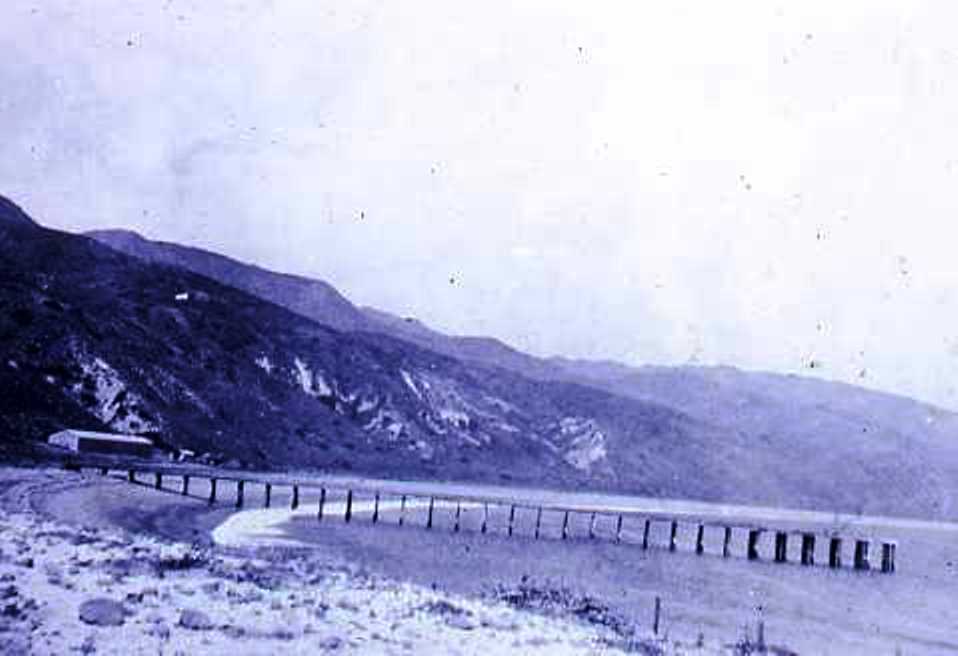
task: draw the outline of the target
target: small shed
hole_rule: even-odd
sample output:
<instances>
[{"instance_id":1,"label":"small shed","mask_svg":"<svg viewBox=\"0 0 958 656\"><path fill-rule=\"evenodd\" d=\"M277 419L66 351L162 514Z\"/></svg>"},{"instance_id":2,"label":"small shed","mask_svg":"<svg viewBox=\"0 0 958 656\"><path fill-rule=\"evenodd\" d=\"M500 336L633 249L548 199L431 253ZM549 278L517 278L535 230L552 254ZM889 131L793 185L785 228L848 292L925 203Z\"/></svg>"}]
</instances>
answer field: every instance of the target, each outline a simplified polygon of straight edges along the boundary
<instances>
[{"instance_id":1,"label":"small shed","mask_svg":"<svg viewBox=\"0 0 958 656\"><path fill-rule=\"evenodd\" d=\"M77 453L93 453L150 457L153 452L153 443L150 439L140 436L106 433L67 429L51 435L48 439L48 443Z\"/></svg>"}]
</instances>

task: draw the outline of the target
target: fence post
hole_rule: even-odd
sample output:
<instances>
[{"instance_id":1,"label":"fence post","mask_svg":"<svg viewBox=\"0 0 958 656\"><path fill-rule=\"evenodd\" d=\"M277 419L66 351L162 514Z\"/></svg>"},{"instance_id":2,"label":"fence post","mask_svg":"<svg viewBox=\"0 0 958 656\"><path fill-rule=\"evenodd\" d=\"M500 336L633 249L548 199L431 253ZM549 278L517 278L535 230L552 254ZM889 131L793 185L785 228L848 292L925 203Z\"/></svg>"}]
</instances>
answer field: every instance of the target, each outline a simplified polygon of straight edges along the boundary
<instances>
[{"instance_id":1,"label":"fence post","mask_svg":"<svg viewBox=\"0 0 958 656\"><path fill-rule=\"evenodd\" d=\"M615 543L619 543L621 539L621 533L623 522L623 516L619 513L617 520L615 538Z\"/></svg>"},{"instance_id":2,"label":"fence post","mask_svg":"<svg viewBox=\"0 0 958 656\"><path fill-rule=\"evenodd\" d=\"M642 549L647 550L649 546L649 540L651 524L651 519L647 518L644 524L643 534Z\"/></svg>"},{"instance_id":3,"label":"fence post","mask_svg":"<svg viewBox=\"0 0 958 656\"><path fill-rule=\"evenodd\" d=\"M183 477L182 490L181 494L184 496L187 496L189 492L190 476L185 474Z\"/></svg>"},{"instance_id":4,"label":"fence post","mask_svg":"<svg viewBox=\"0 0 958 656\"><path fill-rule=\"evenodd\" d=\"M271 484L267 482L265 485L265 499L264 504L267 509L271 506L271 498L272 488Z\"/></svg>"},{"instance_id":5,"label":"fence post","mask_svg":"<svg viewBox=\"0 0 958 656\"><path fill-rule=\"evenodd\" d=\"M881 569L882 573L893 573L895 570L895 558L896 544L893 542L882 542L882 552Z\"/></svg>"},{"instance_id":6,"label":"fence post","mask_svg":"<svg viewBox=\"0 0 958 656\"><path fill-rule=\"evenodd\" d=\"M136 471L132 469L128 470L128 482L131 483L135 483L136 481Z\"/></svg>"},{"instance_id":7,"label":"fence post","mask_svg":"<svg viewBox=\"0 0 958 656\"><path fill-rule=\"evenodd\" d=\"M814 565L815 535L806 533L802 535L801 558L801 564L804 566L810 566Z\"/></svg>"},{"instance_id":8,"label":"fence post","mask_svg":"<svg viewBox=\"0 0 958 656\"><path fill-rule=\"evenodd\" d=\"M775 544L775 563L783 563L787 562L787 533L780 531L776 533Z\"/></svg>"},{"instance_id":9,"label":"fence post","mask_svg":"<svg viewBox=\"0 0 958 656\"><path fill-rule=\"evenodd\" d=\"M857 570L867 570L870 568L869 559L869 541L860 539L856 540L854 556L854 568Z\"/></svg>"},{"instance_id":10,"label":"fence post","mask_svg":"<svg viewBox=\"0 0 958 656\"><path fill-rule=\"evenodd\" d=\"M291 504L291 509L294 510L298 509L299 505L299 489L298 485L293 485L293 490Z\"/></svg>"},{"instance_id":11,"label":"fence post","mask_svg":"<svg viewBox=\"0 0 958 656\"><path fill-rule=\"evenodd\" d=\"M700 523L698 526L696 540L696 545L695 549L697 555L704 555L704 524Z\"/></svg>"},{"instance_id":12,"label":"fence post","mask_svg":"<svg viewBox=\"0 0 958 656\"><path fill-rule=\"evenodd\" d=\"M377 523L379 518L379 513L380 493L377 491L374 498L374 510L372 518L372 523Z\"/></svg>"},{"instance_id":13,"label":"fence post","mask_svg":"<svg viewBox=\"0 0 958 656\"><path fill-rule=\"evenodd\" d=\"M833 537L830 539L829 550L829 568L840 568L842 564L841 552L842 548L842 539L839 537Z\"/></svg>"},{"instance_id":14,"label":"fence post","mask_svg":"<svg viewBox=\"0 0 958 656\"><path fill-rule=\"evenodd\" d=\"M459 532L460 530L461 507L461 503L457 499L456 510L454 529L454 532Z\"/></svg>"},{"instance_id":15,"label":"fence post","mask_svg":"<svg viewBox=\"0 0 958 656\"><path fill-rule=\"evenodd\" d=\"M434 501L434 497L430 497L430 501L429 501L427 521L426 528L431 529L433 525Z\"/></svg>"},{"instance_id":16,"label":"fence post","mask_svg":"<svg viewBox=\"0 0 958 656\"><path fill-rule=\"evenodd\" d=\"M484 503L483 518L481 526L481 533L484 534L487 532L488 512L488 503Z\"/></svg>"},{"instance_id":17,"label":"fence post","mask_svg":"<svg viewBox=\"0 0 958 656\"><path fill-rule=\"evenodd\" d=\"M568 535L569 512L570 511L566 510L564 516L562 528L562 538L563 540L567 539Z\"/></svg>"},{"instance_id":18,"label":"fence post","mask_svg":"<svg viewBox=\"0 0 958 656\"><path fill-rule=\"evenodd\" d=\"M722 554L722 558L728 558L730 555L730 551L732 535L732 530L731 526L724 526L724 532Z\"/></svg>"},{"instance_id":19,"label":"fence post","mask_svg":"<svg viewBox=\"0 0 958 656\"><path fill-rule=\"evenodd\" d=\"M160 490L162 489L163 475L159 472L155 472L155 483L154 485L155 489Z\"/></svg>"},{"instance_id":20,"label":"fence post","mask_svg":"<svg viewBox=\"0 0 958 656\"><path fill-rule=\"evenodd\" d=\"M761 532L759 529L750 529L748 534L747 555L747 560L758 560L759 556L758 551L758 542Z\"/></svg>"},{"instance_id":21,"label":"fence post","mask_svg":"<svg viewBox=\"0 0 958 656\"><path fill-rule=\"evenodd\" d=\"M349 523L351 521L352 513L352 509L353 493L350 488L347 492L346 504L345 508L344 519L345 523Z\"/></svg>"},{"instance_id":22,"label":"fence post","mask_svg":"<svg viewBox=\"0 0 958 656\"><path fill-rule=\"evenodd\" d=\"M653 630L653 635L658 635L659 631L661 610L661 600L659 596L656 596L654 602Z\"/></svg>"},{"instance_id":23,"label":"fence post","mask_svg":"<svg viewBox=\"0 0 958 656\"><path fill-rule=\"evenodd\" d=\"M400 517L399 515L398 525L403 527L404 523L404 519L406 507L406 495L404 494L401 498Z\"/></svg>"},{"instance_id":24,"label":"fence post","mask_svg":"<svg viewBox=\"0 0 958 656\"><path fill-rule=\"evenodd\" d=\"M215 504L217 495L217 478L210 478L210 485L209 504Z\"/></svg>"},{"instance_id":25,"label":"fence post","mask_svg":"<svg viewBox=\"0 0 958 656\"><path fill-rule=\"evenodd\" d=\"M238 479L236 489L236 508L242 508L244 503L244 493L245 481Z\"/></svg>"},{"instance_id":26,"label":"fence post","mask_svg":"<svg viewBox=\"0 0 958 656\"><path fill-rule=\"evenodd\" d=\"M595 538L595 529L597 517L596 513L592 512L590 517L589 532L589 538L590 540Z\"/></svg>"},{"instance_id":27,"label":"fence post","mask_svg":"<svg viewBox=\"0 0 958 656\"><path fill-rule=\"evenodd\" d=\"M512 537L513 533L514 522L515 516L515 512L516 508L514 504L510 508L510 512L508 524L508 536Z\"/></svg>"},{"instance_id":28,"label":"fence post","mask_svg":"<svg viewBox=\"0 0 958 656\"><path fill-rule=\"evenodd\" d=\"M670 532L669 551L672 552L676 551L677 547L677 539L678 521L673 519L671 522Z\"/></svg>"},{"instance_id":29,"label":"fence post","mask_svg":"<svg viewBox=\"0 0 958 656\"><path fill-rule=\"evenodd\" d=\"M534 538L538 540L540 536L540 532L542 513L542 508L540 505L537 510L536 522L535 529Z\"/></svg>"},{"instance_id":30,"label":"fence post","mask_svg":"<svg viewBox=\"0 0 958 656\"><path fill-rule=\"evenodd\" d=\"M325 487L321 487L320 499L319 501L317 515L317 521L322 521L324 513L324 509L326 498L326 491Z\"/></svg>"}]
</instances>

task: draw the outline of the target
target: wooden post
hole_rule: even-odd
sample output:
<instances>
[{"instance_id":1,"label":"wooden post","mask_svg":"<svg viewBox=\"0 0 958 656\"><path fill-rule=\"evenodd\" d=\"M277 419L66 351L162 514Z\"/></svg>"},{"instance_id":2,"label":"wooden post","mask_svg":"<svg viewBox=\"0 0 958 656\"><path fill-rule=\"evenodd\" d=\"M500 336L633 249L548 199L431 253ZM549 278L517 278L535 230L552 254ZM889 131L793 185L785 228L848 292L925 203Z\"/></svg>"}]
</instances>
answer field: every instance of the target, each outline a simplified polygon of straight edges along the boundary
<instances>
[{"instance_id":1,"label":"wooden post","mask_svg":"<svg viewBox=\"0 0 958 656\"><path fill-rule=\"evenodd\" d=\"M514 525L515 515L516 508L514 504L510 508L510 512L508 524L508 536L512 537L513 533L513 529Z\"/></svg>"},{"instance_id":2,"label":"wooden post","mask_svg":"<svg viewBox=\"0 0 958 656\"><path fill-rule=\"evenodd\" d=\"M661 600L659 596L656 596L654 600L653 632L654 635L658 635L659 631L661 611Z\"/></svg>"},{"instance_id":3,"label":"wooden post","mask_svg":"<svg viewBox=\"0 0 958 656\"><path fill-rule=\"evenodd\" d=\"M596 514L595 512L592 512L590 517L589 532L589 538L590 540L595 538Z\"/></svg>"},{"instance_id":4,"label":"wooden post","mask_svg":"<svg viewBox=\"0 0 958 656\"><path fill-rule=\"evenodd\" d=\"M372 523L377 523L379 518L379 513L380 495L378 491L376 491L374 499L374 510L372 518Z\"/></svg>"},{"instance_id":5,"label":"wooden post","mask_svg":"<svg viewBox=\"0 0 958 656\"><path fill-rule=\"evenodd\" d=\"M776 563L783 563L787 562L787 533L780 531L776 533L775 544L775 557L774 559Z\"/></svg>"},{"instance_id":6,"label":"wooden post","mask_svg":"<svg viewBox=\"0 0 958 656\"><path fill-rule=\"evenodd\" d=\"M326 491L325 487L321 487L320 499L318 505L317 517L317 521L322 521L324 514L324 509L326 498Z\"/></svg>"},{"instance_id":7,"label":"wooden post","mask_svg":"<svg viewBox=\"0 0 958 656\"><path fill-rule=\"evenodd\" d=\"M406 505L406 499L407 499L406 495L402 495L401 500L400 514L398 522L399 526L404 526L404 520Z\"/></svg>"},{"instance_id":8,"label":"wooden post","mask_svg":"<svg viewBox=\"0 0 958 656\"><path fill-rule=\"evenodd\" d=\"M841 550L842 552L842 539L839 537L833 537L830 539L829 550L829 568L840 568L842 565Z\"/></svg>"},{"instance_id":9,"label":"wooden post","mask_svg":"<svg viewBox=\"0 0 958 656\"><path fill-rule=\"evenodd\" d=\"M669 547L669 551L672 552L676 551L677 547L677 541L678 521L673 519L671 522L670 535Z\"/></svg>"},{"instance_id":10,"label":"wooden post","mask_svg":"<svg viewBox=\"0 0 958 656\"><path fill-rule=\"evenodd\" d=\"M896 544L893 542L882 542L881 573L891 573L895 572L895 560Z\"/></svg>"},{"instance_id":11,"label":"wooden post","mask_svg":"<svg viewBox=\"0 0 958 656\"><path fill-rule=\"evenodd\" d=\"M804 566L810 566L814 565L815 535L807 533L802 535L801 558L801 564Z\"/></svg>"},{"instance_id":12,"label":"wooden post","mask_svg":"<svg viewBox=\"0 0 958 656\"><path fill-rule=\"evenodd\" d=\"M857 570L867 570L870 568L869 557L869 541L860 539L855 542L854 561L854 568Z\"/></svg>"},{"instance_id":13,"label":"wooden post","mask_svg":"<svg viewBox=\"0 0 958 656\"><path fill-rule=\"evenodd\" d=\"M704 524L700 523L698 526L696 540L696 545L695 549L697 555L704 555Z\"/></svg>"},{"instance_id":14,"label":"wooden post","mask_svg":"<svg viewBox=\"0 0 958 656\"><path fill-rule=\"evenodd\" d=\"M459 532L460 530L461 506L461 504L457 499L456 510L454 529L454 532Z\"/></svg>"},{"instance_id":15,"label":"wooden post","mask_svg":"<svg viewBox=\"0 0 958 656\"><path fill-rule=\"evenodd\" d=\"M131 483L135 483L136 481L136 474L135 470L130 469L129 471L128 469L128 482Z\"/></svg>"},{"instance_id":16,"label":"wooden post","mask_svg":"<svg viewBox=\"0 0 958 656\"><path fill-rule=\"evenodd\" d=\"M293 485L292 492L291 509L294 510L298 509L299 505L299 489L298 485Z\"/></svg>"},{"instance_id":17,"label":"wooden post","mask_svg":"<svg viewBox=\"0 0 958 656\"><path fill-rule=\"evenodd\" d=\"M217 478L210 478L210 485L209 504L215 504L217 495Z\"/></svg>"},{"instance_id":18,"label":"wooden post","mask_svg":"<svg viewBox=\"0 0 958 656\"><path fill-rule=\"evenodd\" d=\"M564 516L562 528L562 538L563 540L567 539L568 535L569 511L565 511Z\"/></svg>"},{"instance_id":19,"label":"wooden post","mask_svg":"<svg viewBox=\"0 0 958 656\"><path fill-rule=\"evenodd\" d=\"M430 497L430 501L429 501L427 521L426 528L431 529L433 525L434 503L434 497Z\"/></svg>"},{"instance_id":20,"label":"wooden post","mask_svg":"<svg viewBox=\"0 0 958 656\"><path fill-rule=\"evenodd\" d=\"M623 522L623 516L620 514L617 519L615 538L615 542L618 543L621 541L621 533Z\"/></svg>"},{"instance_id":21,"label":"wooden post","mask_svg":"<svg viewBox=\"0 0 958 656\"><path fill-rule=\"evenodd\" d=\"M265 485L265 495L264 505L267 509L271 506L271 502L272 486L268 481Z\"/></svg>"},{"instance_id":22,"label":"wooden post","mask_svg":"<svg viewBox=\"0 0 958 656\"><path fill-rule=\"evenodd\" d=\"M534 535L535 539L539 539L540 535L541 522L542 514L542 507L540 506L537 510L536 522Z\"/></svg>"},{"instance_id":23,"label":"wooden post","mask_svg":"<svg viewBox=\"0 0 958 656\"><path fill-rule=\"evenodd\" d=\"M162 489L163 475L159 472L155 472L155 483L154 485L155 489L160 490Z\"/></svg>"},{"instance_id":24,"label":"wooden post","mask_svg":"<svg viewBox=\"0 0 958 656\"><path fill-rule=\"evenodd\" d=\"M730 556L730 552L732 536L732 530L731 526L724 526L724 532L722 554L722 558L727 558Z\"/></svg>"},{"instance_id":25,"label":"wooden post","mask_svg":"<svg viewBox=\"0 0 958 656\"><path fill-rule=\"evenodd\" d=\"M488 514L489 509L488 508L488 503L484 503L483 518L481 526L481 533L484 534L487 532Z\"/></svg>"},{"instance_id":26,"label":"wooden post","mask_svg":"<svg viewBox=\"0 0 958 656\"><path fill-rule=\"evenodd\" d=\"M239 480L236 487L236 508L242 508L244 503L244 493L245 481Z\"/></svg>"},{"instance_id":27,"label":"wooden post","mask_svg":"<svg viewBox=\"0 0 958 656\"><path fill-rule=\"evenodd\" d=\"M182 490L181 494L186 497L189 493L190 475L184 475L183 477Z\"/></svg>"},{"instance_id":28,"label":"wooden post","mask_svg":"<svg viewBox=\"0 0 958 656\"><path fill-rule=\"evenodd\" d=\"M346 505L345 507L344 520L347 524L351 521L352 511L353 492L350 488L347 492Z\"/></svg>"},{"instance_id":29,"label":"wooden post","mask_svg":"<svg viewBox=\"0 0 958 656\"><path fill-rule=\"evenodd\" d=\"M643 550L647 550L649 546L649 540L651 525L651 519L646 518L644 525L642 547Z\"/></svg>"},{"instance_id":30,"label":"wooden post","mask_svg":"<svg viewBox=\"0 0 958 656\"><path fill-rule=\"evenodd\" d=\"M758 560L759 556L758 549L758 543L761 532L759 529L750 529L748 534L747 555L747 560Z\"/></svg>"}]
</instances>

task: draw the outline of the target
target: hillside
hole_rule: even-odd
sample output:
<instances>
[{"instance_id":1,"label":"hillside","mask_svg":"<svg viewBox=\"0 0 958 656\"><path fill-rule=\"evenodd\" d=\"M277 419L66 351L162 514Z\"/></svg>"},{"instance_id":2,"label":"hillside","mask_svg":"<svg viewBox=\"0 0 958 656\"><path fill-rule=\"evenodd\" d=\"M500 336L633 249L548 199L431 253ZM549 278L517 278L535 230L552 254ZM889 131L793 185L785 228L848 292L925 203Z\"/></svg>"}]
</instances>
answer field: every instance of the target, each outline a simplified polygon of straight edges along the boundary
<instances>
[{"instance_id":1,"label":"hillside","mask_svg":"<svg viewBox=\"0 0 958 656\"><path fill-rule=\"evenodd\" d=\"M878 511L936 517L958 517L958 503L953 492L958 476L958 415L902 397L816 379L737 370L730 367L629 367L616 363L555 358L535 358L492 338L447 336L413 319L405 319L371 308L360 308L368 323L362 329L385 333L462 361L514 372L527 379L587 385L620 396L665 407L694 420L696 426L707 426L715 440L690 470L678 469L681 475L692 478L715 462L742 469L742 488L734 492L736 498L754 496L761 487L766 500L789 505L811 505L855 511ZM284 288L282 275L234 262L245 273L216 277L225 284L235 284L255 293L257 287L269 287L268 299L315 320L334 324L340 313L320 301L308 306L299 300L295 288ZM201 263L214 255L170 244L151 242L118 230L94 235L118 249L152 260L182 264L190 269L211 271ZM267 275L273 283L249 281Z\"/></svg>"},{"instance_id":2,"label":"hillside","mask_svg":"<svg viewBox=\"0 0 958 656\"><path fill-rule=\"evenodd\" d=\"M566 383L541 383L501 370L463 363L384 335L340 332L248 294L187 271L130 257L85 237L39 228L7 225L0 228L0 386L0 432L8 453L61 427L104 428L150 434L162 442L260 466L349 470L385 475L569 485L716 498L735 492L735 458L707 455L714 436L709 428L673 410ZM709 464L691 481L683 476L705 462Z\"/></svg>"}]
</instances>

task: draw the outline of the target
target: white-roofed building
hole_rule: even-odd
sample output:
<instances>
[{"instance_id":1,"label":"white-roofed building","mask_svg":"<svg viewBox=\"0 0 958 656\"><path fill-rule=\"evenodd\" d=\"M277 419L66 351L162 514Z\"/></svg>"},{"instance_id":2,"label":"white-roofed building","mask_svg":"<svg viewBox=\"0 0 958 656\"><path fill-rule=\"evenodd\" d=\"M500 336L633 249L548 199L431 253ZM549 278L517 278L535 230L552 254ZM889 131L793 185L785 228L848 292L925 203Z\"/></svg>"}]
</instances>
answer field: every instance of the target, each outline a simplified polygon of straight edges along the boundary
<instances>
[{"instance_id":1,"label":"white-roofed building","mask_svg":"<svg viewBox=\"0 0 958 656\"><path fill-rule=\"evenodd\" d=\"M76 453L99 453L148 457L153 453L153 442L147 438L139 436L96 432L71 429L67 429L51 435L48 439L49 444L63 448Z\"/></svg>"}]
</instances>

